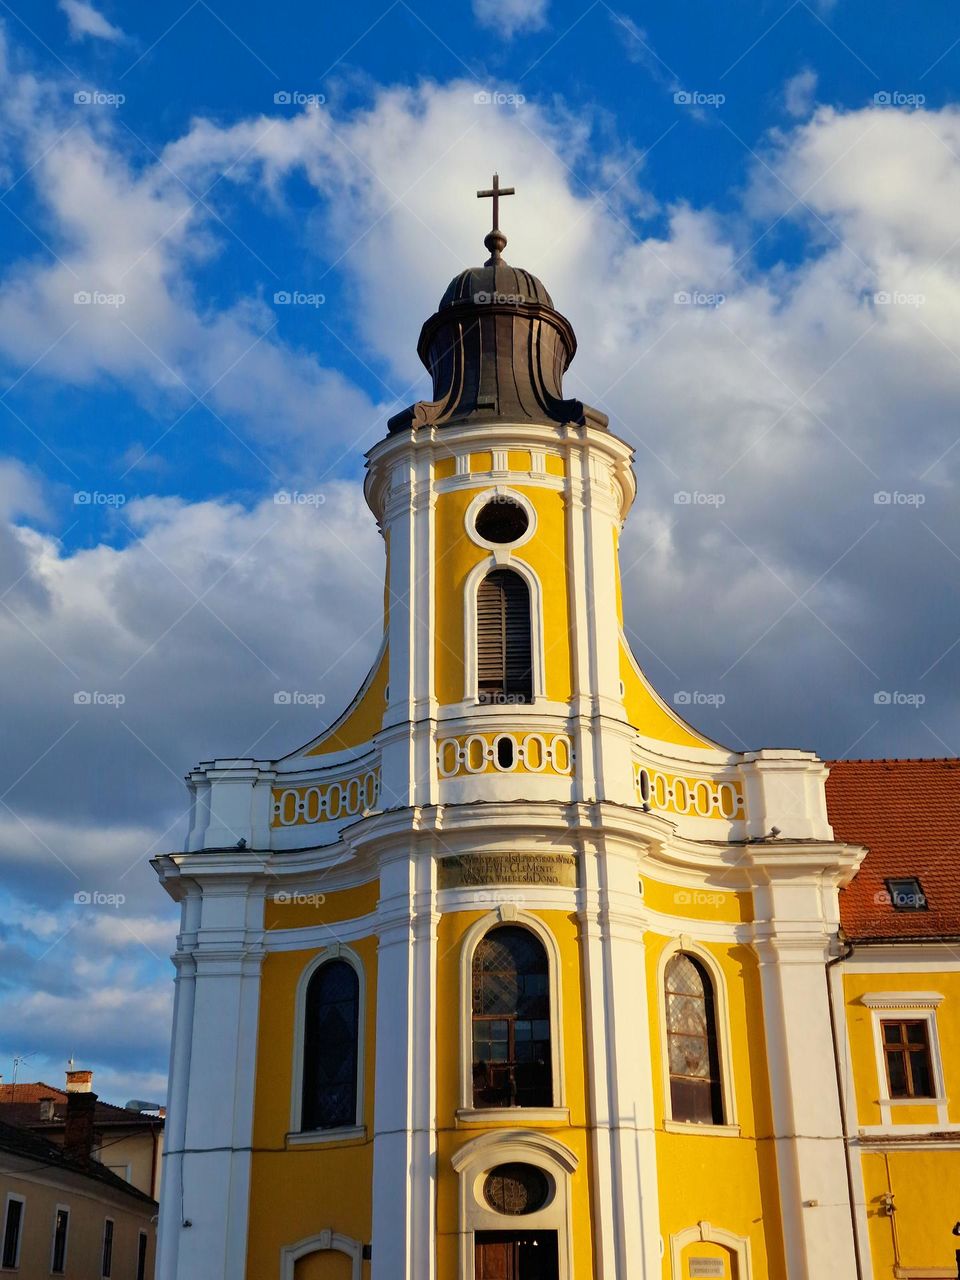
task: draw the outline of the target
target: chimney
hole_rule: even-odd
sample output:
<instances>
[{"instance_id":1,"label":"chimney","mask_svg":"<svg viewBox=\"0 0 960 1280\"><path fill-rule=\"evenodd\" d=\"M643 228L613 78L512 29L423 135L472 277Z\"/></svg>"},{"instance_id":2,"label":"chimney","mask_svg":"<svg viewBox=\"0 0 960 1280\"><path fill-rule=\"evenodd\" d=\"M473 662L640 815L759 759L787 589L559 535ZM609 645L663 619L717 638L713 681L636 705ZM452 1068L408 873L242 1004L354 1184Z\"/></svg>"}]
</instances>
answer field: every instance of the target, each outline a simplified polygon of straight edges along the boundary
<instances>
[{"instance_id":1,"label":"chimney","mask_svg":"<svg viewBox=\"0 0 960 1280\"><path fill-rule=\"evenodd\" d=\"M49 1096L39 1099L40 1121L52 1121L54 1118L55 1104L55 1100Z\"/></svg>"},{"instance_id":2,"label":"chimney","mask_svg":"<svg viewBox=\"0 0 960 1280\"><path fill-rule=\"evenodd\" d=\"M66 1092L71 1093L86 1093L92 1090L93 1071L87 1070L67 1070L66 1075Z\"/></svg>"},{"instance_id":3,"label":"chimney","mask_svg":"<svg viewBox=\"0 0 960 1280\"><path fill-rule=\"evenodd\" d=\"M65 1154L70 1158L83 1163L89 1162L93 1149L95 1133L94 1123L97 1094L90 1091L88 1084L86 1090L68 1092L63 1147ZM92 1073L75 1073L88 1076Z\"/></svg>"}]
</instances>

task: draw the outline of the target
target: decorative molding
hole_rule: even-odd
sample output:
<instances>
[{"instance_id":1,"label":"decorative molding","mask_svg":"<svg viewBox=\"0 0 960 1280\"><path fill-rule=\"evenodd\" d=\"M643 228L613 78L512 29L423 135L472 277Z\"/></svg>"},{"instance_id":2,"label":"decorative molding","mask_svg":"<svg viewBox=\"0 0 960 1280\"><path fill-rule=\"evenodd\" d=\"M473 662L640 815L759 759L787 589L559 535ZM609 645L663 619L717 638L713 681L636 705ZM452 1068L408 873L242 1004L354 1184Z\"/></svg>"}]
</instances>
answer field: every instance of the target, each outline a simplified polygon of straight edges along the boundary
<instances>
[{"instance_id":1,"label":"decorative molding","mask_svg":"<svg viewBox=\"0 0 960 1280\"><path fill-rule=\"evenodd\" d=\"M719 1228L706 1221L701 1221L696 1225L670 1235L671 1280L684 1280L683 1251L690 1244L700 1242L717 1244L728 1250L735 1260L737 1280L753 1280L751 1249L749 1238Z\"/></svg>"},{"instance_id":2,"label":"decorative molding","mask_svg":"<svg viewBox=\"0 0 960 1280\"><path fill-rule=\"evenodd\" d=\"M653 810L685 816L718 819L729 822L745 820L745 804L742 781L731 778L717 779L691 775L677 775L664 772L634 756L634 783L638 804L648 804Z\"/></svg>"},{"instance_id":3,"label":"decorative molding","mask_svg":"<svg viewBox=\"0 0 960 1280\"><path fill-rule=\"evenodd\" d=\"M503 773L526 773L556 775L568 778L574 771L574 748L570 736L564 733L544 733L515 728L510 730L483 731L440 739L437 744L437 765L440 778L445 779L467 775ZM500 743L509 743L509 764L500 763Z\"/></svg>"},{"instance_id":4,"label":"decorative molding","mask_svg":"<svg viewBox=\"0 0 960 1280\"><path fill-rule=\"evenodd\" d=\"M273 788L271 826L275 828L343 820L347 818L360 816L376 807L380 797L381 781L381 767L377 764L358 773L347 774L338 779L301 786Z\"/></svg>"},{"instance_id":5,"label":"decorative molding","mask_svg":"<svg viewBox=\"0 0 960 1280\"><path fill-rule=\"evenodd\" d=\"M573 1226L571 1179L579 1164L579 1158L567 1145L550 1136L523 1128L485 1133L468 1142L452 1156L451 1165L459 1177L459 1226L460 1248L457 1280L475 1280L475 1233L479 1230L554 1230L558 1236L558 1280L572 1280ZM497 1214L484 1199L482 1190L485 1172L497 1165L509 1162L527 1163L543 1170L551 1187L551 1194L540 1209L520 1217Z\"/></svg>"},{"instance_id":6,"label":"decorative molding","mask_svg":"<svg viewBox=\"0 0 960 1280\"><path fill-rule=\"evenodd\" d=\"M316 1252L330 1251L342 1253L351 1258L352 1268L352 1280L361 1280L363 1246L361 1242L327 1228L314 1235L281 1249L281 1280L295 1280L295 1268L298 1260Z\"/></svg>"},{"instance_id":7,"label":"decorative molding","mask_svg":"<svg viewBox=\"0 0 960 1280\"><path fill-rule=\"evenodd\" d=\"M531 540L537 530L537 512L533 503L524 495L506 485L498 484L478 493L468 506L464 515L464 526L469 539L475 544L495 553L503 550L507 544L511 551L516 549ZM513 502L523 510L528 519L528 527L520 536L508 544L493 543L482 537L477 531L475 525L476 519L482 509L492 501L505 501Z\"/></svg>"},{"instance_id":8,"label":"decorative molding","mask_svg":"<svg viewBox=\"0 0 960 1280\"><path fill-rule=\"evenodd\" d=\"M860 1003L871 1009L936 1009L946 998L940 993L934 992L866 992L860 998Z\"/></svg>"}]
</instances>

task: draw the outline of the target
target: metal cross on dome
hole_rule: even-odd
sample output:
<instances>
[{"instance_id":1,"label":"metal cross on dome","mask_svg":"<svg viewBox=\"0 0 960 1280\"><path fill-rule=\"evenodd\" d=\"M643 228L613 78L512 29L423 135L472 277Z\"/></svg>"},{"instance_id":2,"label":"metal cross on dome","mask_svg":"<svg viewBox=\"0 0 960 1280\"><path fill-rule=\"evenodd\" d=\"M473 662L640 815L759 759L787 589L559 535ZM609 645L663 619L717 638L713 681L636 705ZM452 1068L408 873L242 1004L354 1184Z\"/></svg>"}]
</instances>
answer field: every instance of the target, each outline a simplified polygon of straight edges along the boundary
<instances>
[{"instance_id":1,"label":"metal cross on dome","mask_svg":"<svg viewBox=\"0 0 960 1280\"><path fill-rule=\"evenodd\" d=\"M499 231L499 200L501 196L509 196L515 194L515 187L500 188L499 174L494 173L492 179L492 188L476 192L478 198L492 198L492 231Z\"/></svg>"}]
</instances>

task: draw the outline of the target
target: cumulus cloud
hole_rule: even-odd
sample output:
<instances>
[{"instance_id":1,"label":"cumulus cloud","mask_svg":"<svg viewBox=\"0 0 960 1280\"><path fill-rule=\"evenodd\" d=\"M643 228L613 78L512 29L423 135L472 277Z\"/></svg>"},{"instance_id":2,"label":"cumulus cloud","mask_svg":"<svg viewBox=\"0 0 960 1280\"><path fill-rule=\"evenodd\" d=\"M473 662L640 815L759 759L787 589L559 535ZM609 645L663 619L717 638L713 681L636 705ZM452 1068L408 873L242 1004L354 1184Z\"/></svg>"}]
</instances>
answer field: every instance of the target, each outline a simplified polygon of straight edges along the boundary
<instances>
[{"instance_id":1,"label":"cumulus cloud","mask_svg":"<svg viewBox=\"0 0 960 1280\"><path fill-rule=\"evenodd\" d=\"M58 6L67 17L71 39L76 41L86 37L105 40L114 43L122 42L126 37L121 29L108 21L104 15L86 0L58 0Z\"/></svg>"},{"instance_id":2,"label":"cumulus cloud","mask_svg":"<svg viewBox=\"0 0 960 1280\"><path fill-rule=\"evenodd\" d=\"M13 263L0 284L0 355L21 369L43 359L37 375L84 387L119 379L146 399L159 394L175 416L201 404L229 431L242 433L262 460L264 441L283 436L294 445L290 459L310 455L303 438L315 431L317 404L323 404L329 441L368 437L384 411L338 370L322 366L314 356L286 345L277 335L278 313L264 298L242 296L209 310L198 297L192 274L215 255L224 224L160 162L135 163L115 128L68 112L53 88L7 66L9 92L0 112L16 139L47 223L52 255ZM264 469L277 481L280 469L264 461Z\"/></svg>"},{"instance_id":3,"label":"cumulus cloud","mask_svg":"<svg viewBox=\"0 0 960 1280\"><path fill-rule=\"evenodd\" d=\"M548 0L473 0L473 10L475 18L480 25L492 30L506 39L512 39L516 34L541 30L547 23Z\"/></svg>"},{"instance_id":4,"label":"cumulus cloud","mask_svg":"<svg viewBox=\"0 0 960 1280\"><path fill-rule=\"evenodd\" d=\"M259 141L257 121L225 128L202 122L166 152L167 163L199 176L235 162L239 181L257 177L268 191L300 171L335 199L324 223L361 297L368 338L401 377L412 376L412 334L434 305L445 274L476 258L483 225L464 218L462 190L493 164L524 179L504 218L510 260L538 270L582 337L569 386L611 413L612 427L638 447L641 509L625 537L630 623L639 650L668 692L707 683L727 692L726 712L707 727L738 745L776 738L839 753L858 742L868 754L895 740L902 751L941 751L956 698L942 657L959 630L954 610L940 611L919 636L902 615L890 621L879 582L895 580L904 600L930 598L959 540L950 493L955 482L957 397L952 339L960 291L952 225L960 173L956 112L820 111L809 122L767 140L736 222L679 203L668 211L663 233L636 237L601 199L571 191L561 151L574 163L594 163L589 125L570 131L561 113L532 105L500 115L495 141L478 124L471 84L382 91L371 108L336 120L307 113ZM929 715L877 718L874 694L892 683L927 691ZM808 241L807 255L760 269L755 247L768 259L780 224L793 224ZM815 671L837 691L829 716L782 677L785 663L796 673ZM397 205L405 171L426 171L443 155L443 180L413 185ZM707 594L724 625L705 639L699 624L699 603ZM348 252L356 223L368 227L361 252ZM425 241L430 241L437 282L422 270ZM922 442L904 428L910 421L923 421ZM653 597L666 606L652 611L639 604Z\"/></svg>"},{"instance_id":5,"label":"cumulus cloud","mask_svg":"<svg viewBox=\"0 0 960 1280\"><path fill-rule=\"evenodd\" d=\"M70 383L105 374L132 388L144 379L176 395L178 380L213 379L253 341L257 352L217 385L217 411L261 431L278 403L309 447L290 464L290 481L302 481L337 448L336 424L383 426L379 410L340 374L264 335L261 303L206 308L191 273L217 246L168 168L192 187L225 172L224 190L281 209L287 182L304 178L316 188L317 212L303 251L318 243L341 261L366 348L413 397L428 390L414 353L417 332L452 274L479 258L488 211L462 194L495 167L519 187L504 211L508 259L540 274L581 338L567 389L611 413L611 427L636 448L640 496L623 541L628 630L639 658L667 698L689 691L721 694L726 701L692 717L730 746L810 746L826 754L928 754L956 750L958 597L950 591L960 550L957 505L960 267L954 224L960 186L959 113L825 109L767 140L735 218L678 202L638 235L597 193L573 191L562 156L605 190L616 178L617 145L598 148L590 122L535 104L492 120L471 82L381 90L362 108L222 123L200 120L163 150L163 164L135 169L108 134L82 133L73 163L37 166L37 184L62 235L57 248L87 284L110 289L139 252L130 325L163 360L118 328L69 334L50 356L53 374ZM18 954L40 954L98 866L107 890L123 875L129 915L82 916L71 934L118 967L104 983L103 1011L130 977L130 955L160 954L163 928L146 857L180 842L185 795L178 776L199 758L232 753L273 756L310 737L320 717L309 708L274 705L277 690L298 689L324 695L323 720L337 715L378 642L383 549L356 487L323 483L315 505L145 498L117 512L116 538L67 553L48 528L53 495L20 466L0 474L7 521L0 539L0 662L21 674L9 694L4 769L15 782L0 817L14 891L42 906L44 938L11 937ZM20 306L0 300L0 345L27 364L74 314L60 302L70 276L30 261L4 282ZM874 702L883 689L923 693L920 709ZM76 690L124 694L123 705L75 705ZM124 210L102 230L88 207L109 196ZM27 119L37 86L22 84L11 109ZM317 405L331 409L332 439L316 430ZM56 1012L49 1000L32 1010L52 1029ZM793 249L778 255L778 229L789 225ZM124 919L144 936L139 948L127 944Z\"/></svg>"},{"instance_id":6,"label":"cumulus cloud","mask_svg":"<svg viewBox=\"0 0 960 1280\"><path fill-rule=\"evenodd\" d=\"M788 115L797 119L803 118L810 114L815 97L818 81L817 73L810 68L804 68L789 79L784 86L784 107Z\"/></svg>"},{"instance_id":7,"label":"cumulus cloud","mask_svg":"<svg viewBox=\"0 0 960 1280\"><path fill-rule=\"evenodd\" d=\"M36 1049L40 1061L61 1062L71 1053L123 1096L156 1094L165 1066L172 989L167 958L175 945L177 910L159 888L148 859L183 845L188 799L181 775L198 759L234 752L270 757L310 739L362 679L381 632L382 544L356 487L333 483L310 504L263 502L250 510L228 503L187 504L161 498L131 504L122 517L136 536L120 549L101 544L68 555L53 538L22 522L6 528L23 555L15 592L0 582L0 661L19 675L5 690L5 723L12 729L0 743L0 839L8 901L0 904L0 1043L12 1053ZM315 694L320 707L275 701L283 690Z\"/></svg>"}]
</instances>

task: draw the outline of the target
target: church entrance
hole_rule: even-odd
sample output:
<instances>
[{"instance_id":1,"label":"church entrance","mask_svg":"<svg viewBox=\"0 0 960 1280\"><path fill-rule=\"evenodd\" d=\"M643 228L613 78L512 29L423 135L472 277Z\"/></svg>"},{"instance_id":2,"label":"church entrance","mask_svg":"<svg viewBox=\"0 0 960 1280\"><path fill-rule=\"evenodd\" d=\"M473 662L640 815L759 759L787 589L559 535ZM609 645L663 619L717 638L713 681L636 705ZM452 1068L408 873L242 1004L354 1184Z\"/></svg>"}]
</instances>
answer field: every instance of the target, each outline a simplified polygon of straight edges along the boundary
<instances>
[{"instance_id":1,"label":"church entrance","mask_svg":"<svg viewBox=\"0 0 960 1280\"><path fill-rule=\"evenodd\" d=\"M553 1231L529 1232L488 1232L475 1233L475 1280L559 1280L557 1233Z\"/></svg>"}]
</instances>

